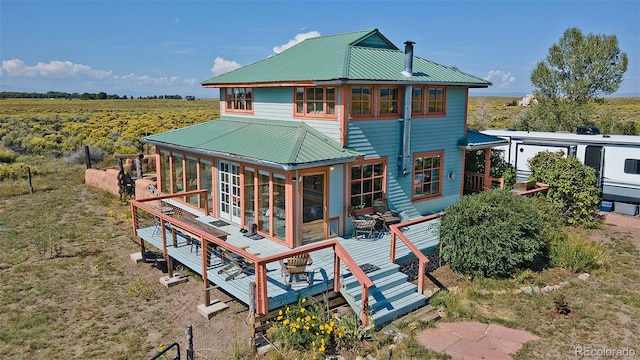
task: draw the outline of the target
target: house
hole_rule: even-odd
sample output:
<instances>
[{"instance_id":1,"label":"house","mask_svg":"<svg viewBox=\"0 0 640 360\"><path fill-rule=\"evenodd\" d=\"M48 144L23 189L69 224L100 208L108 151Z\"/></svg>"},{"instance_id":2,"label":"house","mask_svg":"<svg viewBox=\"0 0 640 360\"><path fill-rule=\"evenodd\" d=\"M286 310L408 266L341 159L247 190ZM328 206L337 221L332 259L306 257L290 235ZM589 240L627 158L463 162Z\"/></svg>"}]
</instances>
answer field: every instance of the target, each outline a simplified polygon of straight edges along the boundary
<instances>
[{"instance_id":1,"label":"house","mask_svg":"<svg viewBox=\"0 0 640 360\"><path fill-rule=\"evenodd\" d=\"M407 41L402 51L377 29L373 29L308 39L280 53L205 81L201 85L206 88L219 89L221 117L212 121L145 137L145 142L155 145L159 158L158 188L162 194L170 195L214 218L263 237L273 245L285 249L319 249L335 238L351 238L352 224L348 216L348 208L355 208L359 214L374 212L374 201L383 199L406 220L436 213L457 202L465 189L465 151L491 148L504 140L467 130L466 114L469 88L487 88L491 83L483 79L413 55L413 42ZM474 186L481 189L489 182L488 168L485 173L474 175ZM242 250L231 249L259 265L267 261ZM333 249L352 268L351 257ZM362 282L365 276L356 269L353 274ZM264 270L256 270L256 277L265 276ZM219 247L229 244L213 239ZM268 261L277 261L273 255Z\"/></svg>"}]
</instances>

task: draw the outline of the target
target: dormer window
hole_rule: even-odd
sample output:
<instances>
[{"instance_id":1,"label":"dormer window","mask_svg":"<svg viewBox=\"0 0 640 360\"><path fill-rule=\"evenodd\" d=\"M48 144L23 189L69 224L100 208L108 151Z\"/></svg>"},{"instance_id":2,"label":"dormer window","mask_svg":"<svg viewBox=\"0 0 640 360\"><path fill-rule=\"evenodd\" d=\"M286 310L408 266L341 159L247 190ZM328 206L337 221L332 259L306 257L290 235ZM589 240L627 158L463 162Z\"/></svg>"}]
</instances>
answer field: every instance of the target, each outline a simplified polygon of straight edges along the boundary
<instances>
[{"instance_id":1,"label":"dormer window","mask_svg":"<svg viewBox=\"0 0 640 360\"><path fill-rule=\"evenodd\" d=\"M226 88L225 95L226 111L230 112L253 113L253 88L243 88Z\"/></svg>"},{"instance_id":2,"label":"dormer window","mask_svg":"<svg viewBox=\"0 0 640 360\"><path fill-rule=\"evenodd\" d=\"M325 117L332 118L336 117L336 87L295 87L295 98L294 111L296 117L313 117L320 118Z\"/></svg>"}]
</instances>

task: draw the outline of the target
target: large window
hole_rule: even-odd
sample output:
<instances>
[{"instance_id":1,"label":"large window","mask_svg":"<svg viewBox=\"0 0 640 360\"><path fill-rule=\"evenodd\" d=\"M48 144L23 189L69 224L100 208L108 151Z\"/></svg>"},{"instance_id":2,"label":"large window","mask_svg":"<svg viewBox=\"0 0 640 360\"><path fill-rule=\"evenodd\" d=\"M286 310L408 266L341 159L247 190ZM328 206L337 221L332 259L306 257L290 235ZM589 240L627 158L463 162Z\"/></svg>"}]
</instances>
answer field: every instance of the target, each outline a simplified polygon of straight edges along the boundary
<instances>
[{"instance_id":1,"label":"large window","mask_svg":"<svg viewBox=\"0 0 640 360\"><path fill-rule=\"evenodd\" d=\"M427 107L428 115L444 115L446 112L445 104L446 92L444 87L429 87L428 90Z\"/></svg>"},{"instance_id":2,"label":"large window","mask_svg":"<svg viewBox=\"0 0 640 360\"><path fill-rule=\"evenodd\" d=\"M161 192L167 194L171 193L170 188L171 190L171 176L169 164L170 164L170 152L162 150L160 153L160 166L161 170L160 174Z\"/></svg>"},{"instance_id":3,"label":"large window","mask_svg":"<svg viewBox=\"0 0 640 360\"><path fill-rule=\"evenodd\" d=\"M356 208L364 208L373 206L373 201L384 197L384 186L385 169L384 162L378 159L372 162L361 163L352 165L350 169L350 205Z\"/></svg>"},{"instance_id":4,"label":"large window","mask_svg":"<svg viewBox=\"0 0 640 360\"><path fill-rule=\"evenodd\" d=\"M414 154L413 183L413 188L412 199L417 200L424 199L442 195L442 165L443 151L438 152L422 153Z\"/></svg>"},{"instance_id":5,"label":"large window","mask_svg":"<svg viewBox=\"0 0 640 360\"><path fill-rule=\"evenodd\" d=\"M172 175L173 182L172 183L172 193L183 192L184 190L184 183L183 160L183 155L174 153L173 152L172 157L173 172Z\"/></svg>"},{"instance_id":6,"label":"large window","mask_svg":"<svg viewBox=\"0 0 640 360\"><path fill-rule=\"evenodd\" d=\"M335 117L336 95L336 89L333 87L297 87L295 95L295 116L312 117Z\"/></svg>"},{"instance_id":7,"label":"large window","mask_svg":"<svg viewBox=\"0 0 640 360\"><path fill-rule=\"evenodd\" d=\"M378 103L378 114L383 117L389 115L399 115L399 89L396 87L380 87L378 92L379 96Z\"/></svg>"},{"instance_id":8,"label":"large window","mask_svg":"<svg viewBox=\"0 0 640 360\"><path fill-rule=\"evenodd\" d=\"M372 87L351 87L351 116L372 116L372 106L373 100L372 91Z\"/></svg>"},{"instance_id":9,"label":"large window","mask_svg":"<svg viewBox=\"0 0 640 360\"><path fill-rule=\"evenodd\" d=\"M253 112L253 88L226 88L225 95L226 107L226 111L231 112Z\"/></svg>"},{"instance_id":10,"label":"large window","mask_svg":"<svg viewBox=\"0 0 640 360\"><path fill-rule=\"evenodd\" d=\"M194 158L190 157L186 157L186 191L193 191L198 189L197 171L198 167L198 160ZM192 195L187 198L187 202L196 205L198 204L198 195Z\"/></svg>"}]
</instances>

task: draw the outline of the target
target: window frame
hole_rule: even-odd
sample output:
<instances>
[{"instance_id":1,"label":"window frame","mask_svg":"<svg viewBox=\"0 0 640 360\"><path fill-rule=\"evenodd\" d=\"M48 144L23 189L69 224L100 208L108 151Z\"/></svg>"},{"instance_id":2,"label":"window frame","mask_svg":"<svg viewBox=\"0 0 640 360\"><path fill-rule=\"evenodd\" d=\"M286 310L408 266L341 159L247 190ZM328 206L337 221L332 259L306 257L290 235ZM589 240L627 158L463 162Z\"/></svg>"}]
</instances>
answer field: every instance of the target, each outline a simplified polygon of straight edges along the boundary
<instances>
[{"instance_id":1,"label":"window frame","mask_svg":"<svg viewBox=\"0 0 640 360\"><path fill-rule=\"evenodd\" d=\"M411 196L413 202L419 201L430 200L437 198L442 197L443 193L443 184L444 150L439 150L437 151L423 152L413 153L412 171ZM438 179L436 179L438 185L438 189L437 193L431 193L425 196L423 190L420 195L417 195L415 190L417 185L415 180L418 170L422 174L420 184L420 188L423 189L426 183L433 184L436 182L432 180L425 182L425 178L424 174L427 170L431 172L435 169L438 169ZM427 169L416 169L416 162L417 158L425 158L428 157L432 158L439 157L439 167L434 167L432 166ZM429 178L432 179L432 172Z\"/></svg>"},{"instance_id":2,"label":"window frame","mask_svg":"<svg viewBox=\"0 0 640 360\"><path fill-rule=\"evenodd\" d=\"M367 120L375 118L374 106L375 102L376 92L375 87L371 85L370 86L364 85L359 85L355 86L349 86L349 116L354 119L367 119ZM353 114L354 105L354 101L353 90L356 88L363 89L367 88L370 89L370 97L369 101L360 99L356 102L361 105L360 107L362 110L363 105L367 103L369 104L370 113L366 114Z\"/></svg>"},{"instance_id":3,"label":"window frame","mask_svg":"<svg viewBox=\"0 0 640 360\"><path fill-rule=\"evenodd\" d=\"M411 115L414 116L418 116L423 117L425 113L426 109L425 102L426 104L426 98L425 87L422 86L412 87L411 102ZM418 88L421 92L420 98L417 101L414 96L415 92ZM419 103L421 108L420 111L414 111L415 107L414 106L415 103Z\"/></svg>"},{"instance_id":4,"label":"window frame","mask_svg":"<svg viewBox=\"0 0 640 360\"><path fill-rule=\"evenodd\" d=\"M255 100L254 96L255 92L253 87L225 87L224 90L225 112L234 113L253 114L254 110ZM241 93L245 95L240 98L236 98L230 95L236 94L236 90L241 90ZM236 106L241 103L244 104L244 108L240 109ZM246 97L248 92L252 96ZM247 109L247 104L249 104L250 109Z\"/></svg>"},{"instance_id":5,"label":"window frame","mask_svg":"<svg viewBox=\"0 0 640 360\"><path fill-rule=\"evenodd\" d=\"M401 113L402 103L402 94L401 90L399 86L377 86L376 89L377 102L376 109L376 114L379 119L394 118L394 119L399 117ZM395 90L396 99L388 99L382 100L382 90L387 89L391 94L391 90ZM382 108L383 104L387 104L391 109L393 103L396 103L395 112L390 112L382 113Z\"/></svg>"},{"instance_id":6,"label":"window frame","mask_svg":"<svg viewBox=\"0 0 640 360\"><path fill-rule=\"evenodd\" d=\"M640 175L640 159L628 158L626 158L625 161L623 171L625 174L634 175ZM629 170L634 170L632 171L627 171Z\"/></svg>"},{"instance_id":7,"label":"window frame","mask_svg":"<svg viewBox=\"0 0 640 360\"><path fill-rule=\"evenodd\" d=\"M337 119L337 108L338 88L334 86L295 86L293 89L293 110L294 118L333 119ZM322 103L322 112L308 112L308 103ZM316 91L322 89L322 99L308 99L310 90ZM328 90L333 88L333 100L328 100ZM302 99L298 99L298 90L302 89ZM333 113L328 113L329 105L333 105ZM299 104L302 104L302 112L299 111Z\"/></svg>"},{"instance_id":8,"label":"window frame","mask_svg":"<svg viewBox=\"0 0 640 360\"><path fill-rule=\"evenodd\" d=\"M428 86L425 93L426 97L426 104L425 108L427 117L441 117L446 115L446 110L447 90L446 86ZM432 99L431 90L436 90L442 89L442 99ZM442 107L441 111L430 111L432 103L438 104Z\"/></svg>"},{"instance_id":9,"label":"window frame","mask_svg":"<svg viewBox=\"0 0 640 360\"><path fill-rule=\"evenodd\" d=\"M349 163L348 178L348 202L349 206L354 206L359 209L368 209L373 210L373 200L385 198L386 194L387 166L387 158L376 158L374 159L369 159L361 161ZM358 167L362 168L369 165L373 166L370 177L360 177L357 179L353 179L353 168ZM353 205L353 198L357 196L360 200L359 203L362 204L362 198L368 195L371 195L371 204L368 206L363 205L363 207ZM367 179L371 179L371 190L364 193L364 183ZM360 193L355 195L352 192L353 186L356 182L360 184ZM375 190L375 179L381 179L381 190ZM375 165L379 165L382 167L380 175L376 175L375 169ZM380 197L375 197L376 194L380 194Z\"/></svg>"}]
</instances>

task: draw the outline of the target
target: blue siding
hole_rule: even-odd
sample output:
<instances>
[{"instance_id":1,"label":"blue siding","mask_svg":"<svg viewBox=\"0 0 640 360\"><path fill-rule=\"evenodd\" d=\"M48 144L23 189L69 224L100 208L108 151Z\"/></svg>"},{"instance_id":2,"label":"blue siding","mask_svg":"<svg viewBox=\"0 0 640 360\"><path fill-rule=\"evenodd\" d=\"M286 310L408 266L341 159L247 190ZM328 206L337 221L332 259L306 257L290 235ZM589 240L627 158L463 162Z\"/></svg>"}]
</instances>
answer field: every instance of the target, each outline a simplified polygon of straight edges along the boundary
<instances>
[{"instance_id":1,"label":"blue siding","mask_svg":"<svg viewBox=\"0 0 640 360\"><path fill-rule=\"evenodd\" d=\"M405 175L399 173L397 169L397 159L401 145L401 122L394 120L353 121L348 123L348 147L366 154L366 158L383 157L388 158L387 195L390 206L399 211L405 211L409 217L414 217L440 211L459 201L461 185L463 151L458 148L457 144L459 139L463 136L466 105L466 89L461 87L449 87L447 91L447 116L436 118L415 118L411 120L411 153L435 151L444 150L443 181L442 196L433 200L411 203L412 185L412 173ZM446 175L451 172L455 175L453 180L448 180Z\"/></svg>"},{"instance_id":2,"label":"blue siding","mask_svg":"<svg viewBox=\"0 0 640 360\"><path fill-rule=\"evenodd\" d=\"M254 117L259 118L277 120L293 120L293 90L289 87L275 87L273 88L254 88Z\"/></svg>"}]
</instances>

